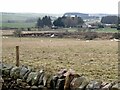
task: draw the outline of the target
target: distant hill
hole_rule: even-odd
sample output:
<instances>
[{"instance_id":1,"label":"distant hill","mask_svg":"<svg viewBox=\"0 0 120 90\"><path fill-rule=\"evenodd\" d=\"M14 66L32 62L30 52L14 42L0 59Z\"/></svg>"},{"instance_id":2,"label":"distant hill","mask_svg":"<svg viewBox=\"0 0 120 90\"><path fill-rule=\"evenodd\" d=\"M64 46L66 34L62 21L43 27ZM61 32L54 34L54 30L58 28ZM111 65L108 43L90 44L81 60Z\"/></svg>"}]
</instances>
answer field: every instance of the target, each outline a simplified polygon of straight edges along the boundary
<instances>
[{"instance_id":1,"label":"distant hill","mask_svg":"<svg viewBox=\"0 0 120 90\"><path fill-rule=\"evenodd\" d=\"M64 16L75 16L83 18L89 17L89 14L80 13L76 12L68 12L63 15Z\"/></svg>"},{"instance_id":2,"label":"distant hill","mask_svg":"<svg viewBox=\"0 0 120 90\"><path fill-rule=\"evenodd\" d=\"M1 21L4 22L8 22L9 20L14 22L15 21L19 22L32 21L37 21L35 20L39 17L43 18L42 17L46 16L44 15L51 16L51 19L54 20L58 17L65 16L78 16L84 19L94 18L97 17L101 17L106 16L111 14L88 14L76 12L68 12L64 14L54 14L40 13L14 13L4 12L0 12L0 15L3 17L1 18L0 19L0 23Z\"/></svg>"},{"instance_id":3,"label":"distant hill","mask_svg":"<svg viewBox=\"0 0 120 90\"><path fill-rule=\"evenodd\" d=\"M80 17L85 20L88 19L95 19L100 17L96 16L91 16L88 14L76 12L68 12L63 15L64 16L73 17L78 16L76 17Z\"/></svg>"},{"instance_id":4,"label":"distant hill","mask_svg":"<svg viewBox=\"0 0 120 90\"><path fill-rule=\"evenodd\" d=\"M89 14L89 16L96 16L102 18L100 17L109 16L117 16L117 14Z\"/></svg>"},{"instance_id":5,"label":"distant hill","mask_svg":"<svg viewBox=\"0 0 120 90\"><path fill-rule=\"evenodd\" d=\"M22 28L35 27L36 23L38 18L41 17L41 18L47 15L48 16L50 16L52 20L54 20L58 17L63 16L60 14L52 14L38 13L14 13L4 12L0 12L0 17L1 15L0 19L0 23L2 23L2 26L0 26L1 29L1 27L4 28Z\"/></svg>"},{"instance_id":6,"label":"distant hill","mask_svg":"<svg viewBox=\"0 0 120 90\"><path fill-rule=\"evenodd\" d=\"M109 14L88 14L76 12L67 12L64 14L55 14L41 13L14 13L4 12L0 12L0 17L1 15L0 20L0 26L1 24L2 22L2 27L1 25L0 27L7 28L23 28L34 27L36 24L38 18L41 17L41 18L47 15L48 16L50 16L53 21L59 17L66 16L78 16L84 19L84 20L88 20L92 19L90 20L95 20L104 16L111 15Z\"/></svg>"},{"instance_id":7,"label":"distant hill","mask_svg":"<svg viewBox=\"0 0 120 90\"><path fill-rule=\"evenodd\" d=\"M110 15L117 16L117 14L106 14L98 13L92 14L88 14L76 12L68 12L63 15L64 16L76 16L80 17L84 19L92 17L99 17L99 18Z\"/></svg>"},{"instance_id":8,"label":"distant hill","mask_svg":"<svg viewBox=\"0 0 120 90\"><path fill-rule=\"evenodd\" d=\"M45 15L50 16L51 16L51 20L52 18L53 20L62 15L58 14L52 14L38 13L11 13L5 12L1 12L0 15L2 15L2 21L5 22L9 20L21 22L23 22L30 19L37 19L38 17L42 17L41 18L45 16ZM0 21L1 21L1 20L0 19Z\"/></svg>"}]
</instances>

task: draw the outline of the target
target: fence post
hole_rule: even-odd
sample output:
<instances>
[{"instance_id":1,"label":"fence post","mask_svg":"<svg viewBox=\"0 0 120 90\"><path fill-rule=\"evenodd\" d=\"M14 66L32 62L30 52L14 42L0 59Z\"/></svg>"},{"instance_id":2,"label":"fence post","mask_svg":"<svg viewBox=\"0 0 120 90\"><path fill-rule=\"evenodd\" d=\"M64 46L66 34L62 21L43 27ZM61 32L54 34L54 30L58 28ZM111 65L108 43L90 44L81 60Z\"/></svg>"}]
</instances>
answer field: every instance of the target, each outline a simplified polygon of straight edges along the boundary
<instances>
[{"instance_id":1,"label":"fence post","mask_svg":"<svg viewBox=\"0 0 120 90\"><path fill-rule=\"evenodd\" d=\"M19 46L16 46L16 66L19 66Z\"/></svg>"}]
</instances>

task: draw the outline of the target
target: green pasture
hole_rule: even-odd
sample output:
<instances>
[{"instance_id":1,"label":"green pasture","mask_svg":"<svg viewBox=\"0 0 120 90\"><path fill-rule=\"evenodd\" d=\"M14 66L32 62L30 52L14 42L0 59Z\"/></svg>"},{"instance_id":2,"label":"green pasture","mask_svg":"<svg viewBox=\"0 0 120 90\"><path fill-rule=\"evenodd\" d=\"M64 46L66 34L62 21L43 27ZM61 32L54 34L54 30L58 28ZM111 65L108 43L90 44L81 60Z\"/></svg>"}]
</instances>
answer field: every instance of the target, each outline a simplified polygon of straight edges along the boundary
<instances>
[{"instance_id":1,"label":"green pasture","mask_svg":"<svg viewBox=\"0 0 120 90\"><path fill-rule=\"evenodd\" d=\"M5 28L5 27L8 28L22 28L35 27L35 24L37 23L2 23L2 27Z\"/></svg>"}]
</instances>

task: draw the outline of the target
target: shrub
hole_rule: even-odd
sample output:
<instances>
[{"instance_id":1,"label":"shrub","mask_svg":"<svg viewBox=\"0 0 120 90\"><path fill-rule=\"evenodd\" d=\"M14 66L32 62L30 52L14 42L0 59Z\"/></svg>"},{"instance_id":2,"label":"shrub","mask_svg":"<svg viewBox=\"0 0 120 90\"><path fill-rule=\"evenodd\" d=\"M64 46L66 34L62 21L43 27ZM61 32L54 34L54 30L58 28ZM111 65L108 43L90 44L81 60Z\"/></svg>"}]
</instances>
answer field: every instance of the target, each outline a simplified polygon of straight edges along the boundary
<instances>
[{"instance_id":1,"label":"shrub","mask_svg":"<svg viewBox=\"0 0 120 90\"><path fill-rule=\"evenodd\" d=\"M120 33L114 33L113 36L113 38L118 39L120 39Z\"/></svg>"},{"instance_id":2,"label":"shrub","mask_svg":"<svg viewBox=\"0 0 120 90\"><path fill-rule=\"evenodd\" d=\"M31 31L31 28L27 28L28 31Z\"/></svg>"},{"instance_id":3,"label":"shrub","mask_svg":"<svg viewBox=\"0 0 120 90\"><path fill-rule=\"evenodd\" d=\"M95 32L87 32L86 31L85 36L84 38L87 40L92 40L98 37L98 34Z\"/></svg>"},{"instance_id":4,"label":"shrub","mask_svg":"<svg viewBox=\"0 0 120 90\"><path fill-rule=\"evenodd\" d=\"M22 31L20 30L15 30L13 33L14 36L17 37L21 37Z\"/></svg>"}]
</instances>

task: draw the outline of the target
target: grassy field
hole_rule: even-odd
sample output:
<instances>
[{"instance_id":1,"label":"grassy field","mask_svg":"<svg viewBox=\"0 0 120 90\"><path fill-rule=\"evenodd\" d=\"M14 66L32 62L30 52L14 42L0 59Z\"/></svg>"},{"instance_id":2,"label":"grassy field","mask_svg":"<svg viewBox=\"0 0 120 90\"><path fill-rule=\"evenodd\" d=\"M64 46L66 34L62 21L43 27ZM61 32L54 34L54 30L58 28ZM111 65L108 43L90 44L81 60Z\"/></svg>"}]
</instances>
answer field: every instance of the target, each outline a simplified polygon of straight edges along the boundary
<instances>
[{"instance_id":1,"label":"grassy field","mask_svg":"<svg viewBox=\"0 0 120 90\"><path fill-rule=\"evenodd\" d=\"M21 23L2 23L2 27L10 28L8 27L13 28L29 28L27 27L31 28L29 27L35 27L36 23L25 23L21 22L23 23L19 22Z\"/></svg>"},{"instance_id":2,"label":"grassy field","mask_svg":"<svg viewBox=\"0 0 120 90\"><path fill-rule=\"evenodd\" d=\"M102 29L97 29L96 32L103 33L101 32L112 33L118 33L118 30L115 28L100 28Z\"/></svg>"},{"instance_id":3,"label":"grassy field","mask_svg":"<svg viewBox=\"0 0 120 90\"><path fill-rule=\"evenodd\" d=\"M118 55L117 57L118 51L118 42L107 40L102 40L86 41L74 39L66 39L46 38L19 38L9 37L7 38L3 38L2 41L2 58L3 62L11 64L15 64L15 46L18 45L20 46L20 64L24 65L28 65L38 70L42 68L44 68L47 72L51 73L55 73L59 70L64 68L69 69L74 69L77 73L82 74L83 74L90 79L100 79L106 81L112 81L117 80L118 72Z\"/></svg>"},{"instance_id":4,"label":"grassy field","mask_svg":"<svg viewBox=\"0 0 120 90\"><path fill-rule=\"evenodd\" d=\"M61 14L54 14L40 13L6 13L2 12L4 13L0 12L1 17L2 15L2 20L0 18L0 21L5 21L11 20L18 21L24 21L28 19L33 18L43 17L47 15L48 16L54 16L52 18L57 16L58 16L58 17L63 15Z\"/></svg>"},{"instance_id":5,"label":"grassy field","mask_svg":"<svg viewBox=\"0 0 120 90\"><path fill-rule=\"evenodd\" d=\"M8 27L9 28L22 28L31 27L35 27L35 23L37 22L37 18L41 17L41 18L47 15L49 16L53 16L51 18L52 20L56 19L56 16L62 16L62 14L52 14L38 13L6 13L2 12L4 13L0 12L1 17L0 20L0 24L3 24L2 28L3 27L4 28ZM26 20L32 20L31 19L36 21L30 22L26 22ZM10 22L12 23L6 23L9 21L14 21L15 23Z\"/></svg>"},{"instance_id":6,"label":"grassy field","mask_svg":"<svg viewBox=\"0 0 120 90\"><path fill-rule=\"evenodd\" d=\"M96 29L92 29L90 30L96 32L101 33L117 33L119 31L115 28L100 28ZM66 29L70 32L75 32L79 30L76 28L69 28L68 30L68 28ZM85 30L85 31L89 31L87 30L89 29Z\"/></svg>"}]
</instances>

